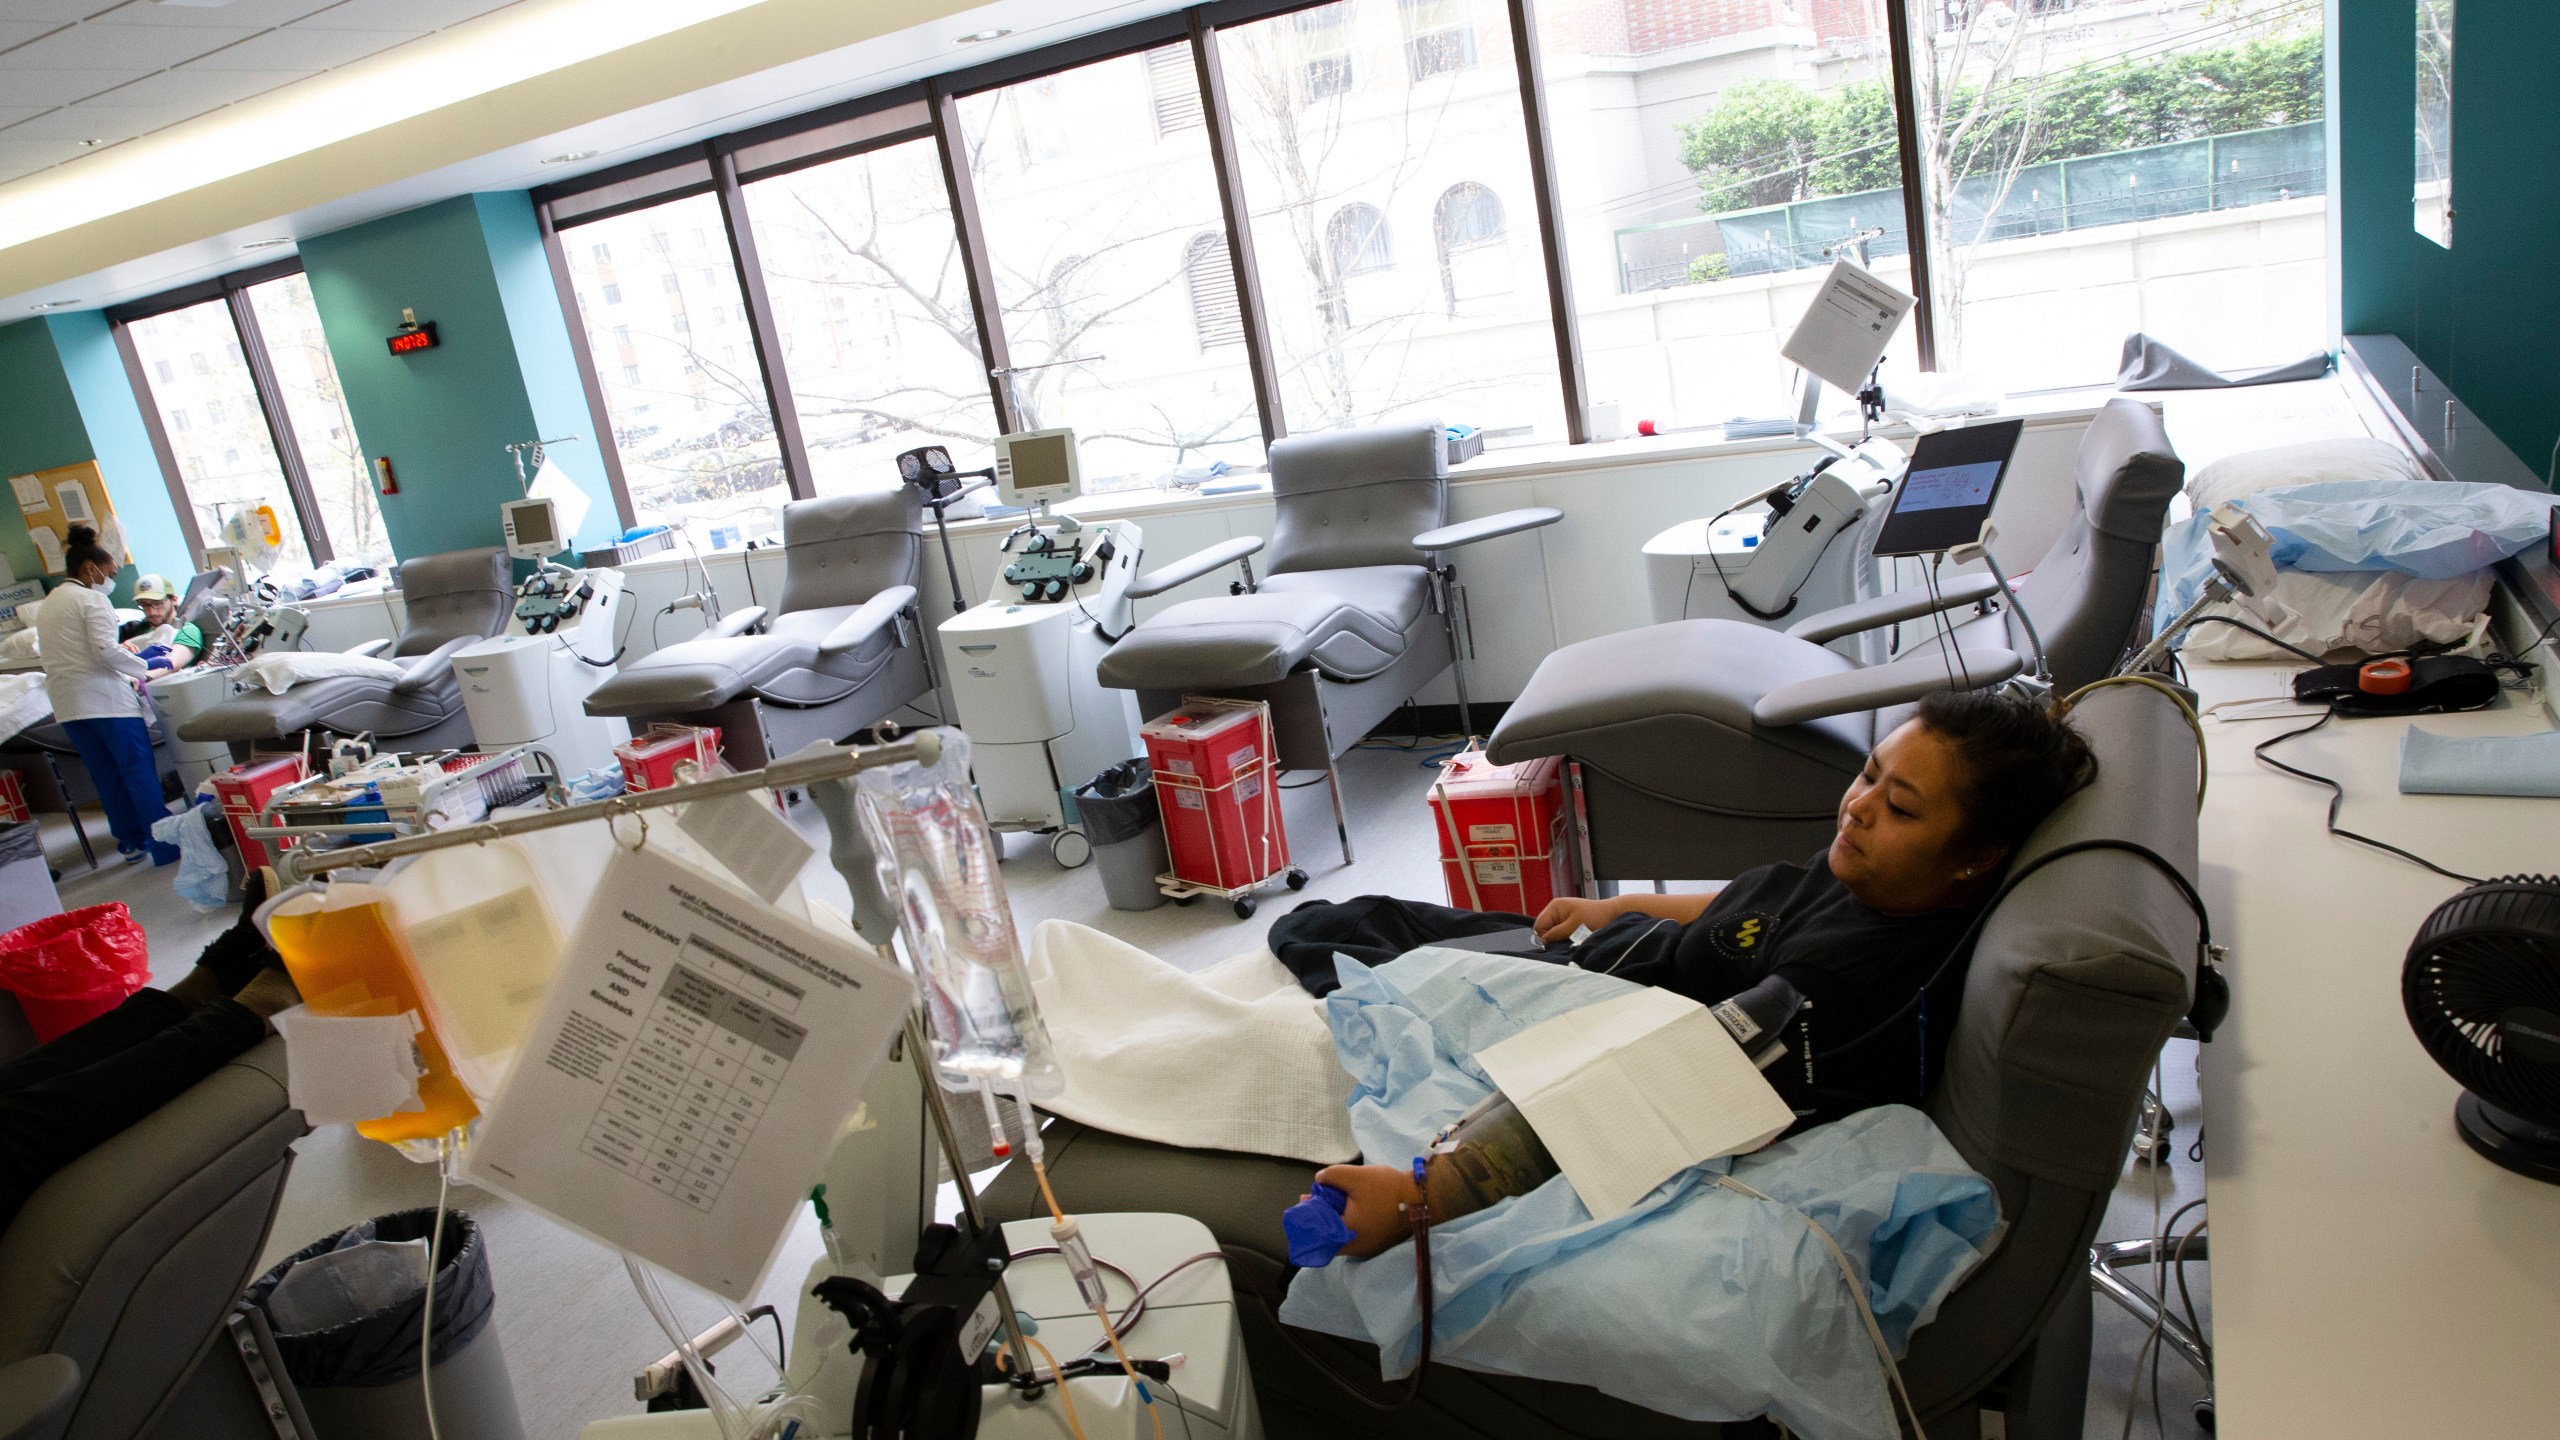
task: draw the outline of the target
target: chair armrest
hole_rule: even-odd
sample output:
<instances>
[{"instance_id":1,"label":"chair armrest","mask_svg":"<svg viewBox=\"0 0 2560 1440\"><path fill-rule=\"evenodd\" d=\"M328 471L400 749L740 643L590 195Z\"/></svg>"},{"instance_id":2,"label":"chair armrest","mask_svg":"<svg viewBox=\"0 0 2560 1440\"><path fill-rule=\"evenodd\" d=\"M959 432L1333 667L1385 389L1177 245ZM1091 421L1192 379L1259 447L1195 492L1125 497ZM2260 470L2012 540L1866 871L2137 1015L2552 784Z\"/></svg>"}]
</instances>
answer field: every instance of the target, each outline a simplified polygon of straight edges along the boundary
<instances>
[{"instance_id":1,"label":"chair armrest","mask_svg":"<svg viewBox=\"0 0 2560 1440\"><path fill-rule=\"evenodd\" d=\"M344 653L359 656L376 656L387 650L394 643L389 637L366 641L348 648Z\"/></svg>"},{"instance_id":2,"label":"chair armrest","mask_svg":"<svg viewBox=\"0 0 2560 1440\"><path fill-rule=\"evenodd\" d=\"M1817 644L1943 610L1958 609L2002 593L1999 581L1988 573L1950 577L1939 586L1935 597L1926 588L1917 587L1816 613L1788 628L1787 635Z\"/></svg>"},{"instance_id":3,"label":"chair armrest","mask_svg":"<svg viewBox=\"0 0 2560 1440\"><path fill-rule=\"evenodd\" d=\"M1760 725L1779 726L1910 702L1937 691L1989 687L2021 672L2024 662L2012 650L1989 648L1963 651L1951 658L1936 651L1905 657L1885 665L1858 669L1786 684L1763 695L1753 706L1753 719Z\"/></svg>"},{"instance_id":4,"label":"chair armrest","mask_svg":"<svg viewBox=\"0 0 2560 1440\"><path fill-rule=\"evenodd\" d=\"M1259 552L1265 547L1265 540L1257 535L1231 539L1139 576L1130 583L1126 593L1130 599L1141 599L1160 594Z\"/></svg>"},{"instance_id":5,"label":"chair armrest","mask_svg":"<svg viewBox=\"0 0 2560 1440\"><path fill-rule=\"evenodd\" d=\"M1414 537L1412 544L1417 551L1432 552L1460 547L1553 524L1563 519L1563 511L1554 507L1534 506L1519 508L1436 528Z\"/></svg>"},{"instance_id":6,"label":"chair armrest","mask_svg":"<svg viewBox=\"0 0 2560 1440\"><path fill-rule=\"evenodd\" d=\"M67 1416L83 1390L79 1364L64 1355L48 1353L30 1356L0 1368L0 1440L25 1440L29 1437L53 1434L59 1422Z\"/></svg>"},{"instance_id":7,"label":"chair armrest","mask_svg":"<svg viewBox=\"0 0 2560 1440\"><path fill-rule=\"evenodd\" d=\"M415 694L435 684L451 673L454 656L462 649L481 642L486 637L466 636L447 641L426 655L410 663L407 674L392 687L393 693L399 695Z\"/></svg>"},{"instance_id":8,"label":"chair armrest","mask_svg":"<svg viewBox=\"0 0 2560 1440\"><path fill-rule=\"evenodd\" d=\"M914 586L902 584L888 587L877 593L829 631L818 646L822 655L838 654L859 646L915 604L918 592Z\"/></svg>"},{"instance_id":9,"label":"chair armrest","mask_svg":"<svg viewBox=\"0 0 2560 1440\"><path fill-rule=\"evenodd\" d=\"M768 615L767 607L751 606L722 617L708 626L700 638L730 638L755 631L762 626Z\"/></svg>"}]
</instances>

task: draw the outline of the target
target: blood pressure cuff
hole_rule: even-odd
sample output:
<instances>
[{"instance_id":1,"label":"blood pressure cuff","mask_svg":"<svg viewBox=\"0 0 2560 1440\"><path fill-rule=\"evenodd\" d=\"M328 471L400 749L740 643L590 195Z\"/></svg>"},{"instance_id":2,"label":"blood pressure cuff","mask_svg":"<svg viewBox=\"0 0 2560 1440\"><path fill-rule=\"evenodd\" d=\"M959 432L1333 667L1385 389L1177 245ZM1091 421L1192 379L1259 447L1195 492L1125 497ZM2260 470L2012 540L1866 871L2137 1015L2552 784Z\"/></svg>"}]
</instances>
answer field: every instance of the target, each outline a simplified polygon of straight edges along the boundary
<instances>
[{"instance_id":1,"label":"blood pressure cuff","mask_svg":"<svg viewBox=\"0 0 2560 1440\"><path fill-rule=\"evenodd\" d=\"M2497 671L2483 661L2463 656L2433 656L2409 660L2412 673L2406 690L2388 694L2368 692L2359 685L2359 665L2322 666L2298 673L2293 680L2294 699L2301 704L2328 704L2339 717L2356 718L2454 712L2484 708L2494 702L2500 687Z\"/></svg>"}]
</instances>

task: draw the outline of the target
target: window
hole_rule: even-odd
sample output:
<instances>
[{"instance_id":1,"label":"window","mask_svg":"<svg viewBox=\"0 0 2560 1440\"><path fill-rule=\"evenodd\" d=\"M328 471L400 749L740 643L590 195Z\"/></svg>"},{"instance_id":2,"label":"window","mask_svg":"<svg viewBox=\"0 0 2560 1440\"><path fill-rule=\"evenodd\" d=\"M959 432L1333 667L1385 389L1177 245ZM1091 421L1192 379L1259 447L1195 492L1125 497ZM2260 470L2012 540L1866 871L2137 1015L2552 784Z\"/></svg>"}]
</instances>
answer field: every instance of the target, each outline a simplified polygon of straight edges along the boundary
<instances>
[{"instance_id":1,"label":"window","mask_svg":"<svg viewBox=\"0 0 2560 1440\"><path fill-rule=\"evenodd\" d=\"M281 403L287 415L317 511L316 519L340 564L388 565L393 559L367 457L361 452L307 279L298 272L249 287L246 293Z\"/></svg>"},{"instance_id":2,"label":"window","mask_svg":"<svg viewBox=\"0 0 2560 1440\"><path fill-rule=\"evenodd\" d=\"M1776 353L1835 255L1850 256L1902 290L1911 287L1887 22L1883 4L1795 6L1822 38L1819 50L1806 48L1804 30L1766 28L1765 7L1673 6L1613 36L1557 7L1542 8L1539 37L1550 114L1579 120L1556 129L1556 163L1571 302L1579 315L1588 393L1672 429L1788 414L1794 369ZM1909 376L1917 366L1917 325L1905 323L1887 354L1885 377ZM1518 229L1530 224L1525 190L1494 182ZM1848 398L1826 392L1826 404L1847 408Z\"/></svg>"},{"instance_id":3,"label":"window","mask_svg":"<svg viewBox=\"0 0 2560 1440\"><path fill-rule=\"evenodd\" d=\"M154 369L159 381L164 384L174 382L176 374L175 369L170 360L162 359L155 363Z\"/></svg>"},{"instance_id":4,"label":"window","mask_svg":"<svg viewBox=\"0 0 2560 1440\"><path fill-rule=\"evenodd\" d=\"M276 568L300 571L310 568L311 555L246 363L228 361L227 345L237 338L227 301L216 299L128 322L127 329L138 354L155 375L162 360L184 353L189 359L181 380L151 387L150 401L159 409L178 466L180 483L193 509L197 529L207 545L219 545L222 525L241 510L264 502L282 522L283 544ZM174 417L180 409L193 409L209 418L202 426L181 426Z\"/></svg>"},{"instance_id":5,"label":"window","mask_svg":"<svg viewBox=\"0 0 2560 1440\"><path fill-rule=\"evenodd\" d=\"M186 432L192 427L188 411L184 408L177 408L168 412L168 424L170 429L177 432ZM164 381L174 377L163 375Z\"/></svg>"},{"instance_id":6,"label":"window","mask_svg":"<svg viewBox=\"0 0 2560 1440\"><path fill-rule=\"evenodd\" d=\"M2113 18L2097 8L2001 16L1999 6L1913 5L1915 82L1939 369L1965 369L2007 391L2107 382L2115 374L2125 334L2144 330L2219 369L2285 361L2327 344L2323 7L2264 0L2251 4L2176 6Z\"/></svg>"},{"instance_id":7,"label":"window","mask_svg":"<svg viewBox=\"0 0 2560 1440\"><path fill-rule=\"evenodd\" d=\"M1469 0L1398 0L1403 25L1405 57L1409 79L1417 84L1432 77L1472 67L1477 63L1476 32L1468 14Z\"/></svg>"},{"instance_id":8,"label":"window","mask_svg":"<svg viewBox=\"0 0 2560 1440\"><path fill-rule=\"evenodd\" d=\"M1287 423L1293 433L1413 418L1477 423L1495 444L1565 439L1554 333L1541 286L1508 283L1511 246L1494 193L1529 194L1528 138L1515 83L1402 90L1387 105L1354 91L1308 100L1304 80L1308 47L1320 41L1352 53L1352 36L1373 35L1391 45L1419 11L1406 0L1344 0L1322 9L1229 28L1218 32L1244 191L1254 221L1259 283ZM1392 238L1441 234L1451 186L1464 176L1484 201L1459 207L1460 253L1455 255L1468 303L1453 306L1443 264L1396 264ZM1502 9L1488 7L1486 43L1509 47Z\"/></svg>"},{"instance_id":9,"label":"window","mask_svg":"<svg viewBox=\"0 0 2560 1440\"><path fill-rule=\"evenodd\" d=\"M1327 223L1325 240L1327 257L1334 275L1344 277L1385 269L1392 264L1384 214L1374 206L1356 202L1337 211Z\"/></svg>"},{"instance_id":10,"label":"window","mask_svg":"<svg viewBox=\"0 0 2560 1440\"><path fill-rule=\"evenodd\" d=\"M681 284L680 276L671 269L663 278L663 289L670 294L677 292Z\"/></svg>"},{"instance_id":11,"label":"window","mask_svg":"<svg viewBox=\"0 0 2560 1440\"><path fill-rule=\"evenodd\" d=\"M1176 468L1220 460L1236 466L1260 463L1263 443L1244 346L1220 344L1204 357L1192 283L1199 235L1224 246L1225 226L1203 126L1158 132L1156 103L1177 80L1198 91L1186 44L1089 64L1038 80L962 97L959 108L1010 354L1017 420L1026 427L1074 426L1080 433L1082 467L1089 490L1149 485Z\"/></svg>"},{"instance_id":12,"label":"window","mask_svg":"<svg viewBox=\"0 0 2560 1440\"><path fill-rule=\"evenodd\" d=\"M633 282L632 311L614 316L612 353L596 355L606 411L638 522L679 525L705 550L737 545L775 530L790 492L769 402L751 350L741 363L733 346L718 360L698 348L691 335L697 307L731 304L740 293L735 272L726 263L703 271L714 278L699 286L666 287L664 280L678 272L652 242L651 235L719 224L717 197L702 194L580 225L577 234L595 237L582 249L564 244L573 291L582 311L624 303L619 284L604 280L593 259L617 247L625 257L616 271ZM658 401L705 401L701 409Z\"/></svg>"},{"instance_id":13,"label":"window","mask_svg":"<svg viewBox=\"0 0 2560 1440\"><path fill-rule=\"evenodd\" d=\"M592 260L598 264L610 263L611 255L609 243L597 243L592 246L590 252Z\"/></svg>"},{"instance_id":14,"label":"window","mask_svg":"<svg viewBox=\"0 0 2560 1440\"><path fill-rule=\"evenodd\" d=\"M1244 329L1231 258L1223 234L1206 233L1194 236L1185 250L1184 275L1190 300L1195 336L1202 351L1218 345L1243 343Z\"/></svg>"},{"instance_id":15,"label":"window","mask_svg":"<svg viewBox=\"0 0 2560 1440\"><path fill-rule=\"evenodd\" d=\"M1354 84L1354 62L1352 50L1352 6L1336 2L1290 16L1297 51L1297 65L1301 104L1311 104L1348 93Z\"/></svg>"},{"instance_id":16,"label":"window","mask_svg":"<svg viewBox=\"0 0 2560 1440\"><path fill-rule=\"evenodd\" d=\"M1501 297L1511 290L1509 257L1505 249L1502 205L1492 190L1469 180L1451 187L1434 203L1433 222L1444 299L1451 317L1474 308L1476 302Z\"/></svg>"},{"instance_id":17,"label":"window","mask_svg":"<svg viewBox=\"0 0 2560 1440\"><path fill-rule=\"evenodd\" d=\"M1168 46L1147 52L1146 61L1157 133L1160 138L1181 130L1203 126L1204 111L1190 52L1187 46Z\"/></svg>"},{"instance_id":18,"label":"window","mask_svg":"<svg viewBox=\"0 0 2560 1440\"><path fill-rule=\"evenodd\" d=\"M789 357L789 384L808 453L814 493L831 494L898 484L895 455L920 445L943 443L964 470L991 464L991 442L998 428L940 163L932 140L920 138L748 184L745 195L777 327ZM853 340L877 343L829 344L831 327Z\"/></svg>"},{"instance_id":19,"label":"window","mask_svg":"<svg viewBox=\"0 0 2560 1440\"><path fill-rule=\"evenodd\" d=\"M2415 97L2414 200L2415 230L2441 246L2451 248L2453 232L2452 170L2452 115L2454 72L2454 40L2456 0L2416 0L2415 9L2416 93Z\"/></svg>"}]
</instances>

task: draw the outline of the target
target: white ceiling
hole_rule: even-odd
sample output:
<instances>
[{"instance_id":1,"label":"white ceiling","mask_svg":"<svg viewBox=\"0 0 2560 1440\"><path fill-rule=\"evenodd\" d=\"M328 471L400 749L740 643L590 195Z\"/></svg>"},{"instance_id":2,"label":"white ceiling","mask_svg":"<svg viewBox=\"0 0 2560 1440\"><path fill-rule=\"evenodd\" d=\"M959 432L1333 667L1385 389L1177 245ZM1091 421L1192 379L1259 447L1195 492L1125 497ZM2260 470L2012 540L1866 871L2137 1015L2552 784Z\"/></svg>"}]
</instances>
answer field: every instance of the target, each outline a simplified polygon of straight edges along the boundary
<instances>
[{"instance_id":1,"label":"white ceiling","mask_svg":"<svg viewBox=\"0 0 2560 1440\"><path fill-rule=\"evenodd\" d=\"M59 165L195 118L527 0L0 0L0 184Z\"/></svg>"}]
</instances>

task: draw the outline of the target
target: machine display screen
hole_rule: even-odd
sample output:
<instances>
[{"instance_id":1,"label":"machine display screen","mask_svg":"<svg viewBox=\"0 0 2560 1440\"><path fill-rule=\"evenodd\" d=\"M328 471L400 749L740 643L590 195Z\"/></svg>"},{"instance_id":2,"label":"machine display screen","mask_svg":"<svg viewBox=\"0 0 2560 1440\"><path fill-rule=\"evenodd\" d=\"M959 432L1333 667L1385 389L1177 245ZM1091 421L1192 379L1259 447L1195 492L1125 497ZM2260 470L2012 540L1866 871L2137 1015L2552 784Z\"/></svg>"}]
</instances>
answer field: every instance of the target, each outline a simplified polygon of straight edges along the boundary
<instances>
[{"instance_id":1,"label":"machine display screen","mask_svg":"<svg viewBox=\"0 0 2560 1440\"><path fill-rule=\"evenodd\" d=\"M1987 520L2023 429L2023 420L2007 420L1926 434L1916 442L1905 476L1895 493L1893 508L1875 542L1874 553L1879 556L1930 554L1975 541Z\"/></svg>"},{"instance_id":2,"label":"machine display screen","mask_svg":"<svg viewBox=\"0 0 2560 1440\"><path fill-rule=\"evenodd\" d=\"M1009 448L1013 469L1013 482L1016 489L1035 491L1068 486L1073 483L1068 456L1069 437L1062 435L1041 435L1014 441Z\"/></svg>"},{"instance_id":3,"label":"machine display screen","mask_svg":"<svg viewBox=\"0 0 2560 1440\"><path fill-rule=\"evenodd\" d=\"M551 529L551 507L546 504L516 507L512 512L513 526L518 544L547 544L554 539Z\"/></svg>"}]
</instances>

